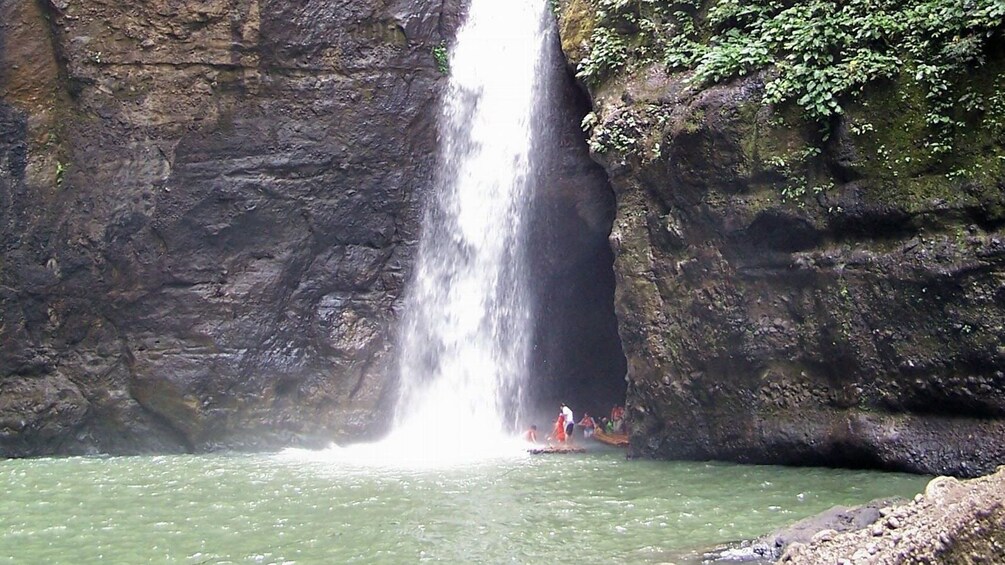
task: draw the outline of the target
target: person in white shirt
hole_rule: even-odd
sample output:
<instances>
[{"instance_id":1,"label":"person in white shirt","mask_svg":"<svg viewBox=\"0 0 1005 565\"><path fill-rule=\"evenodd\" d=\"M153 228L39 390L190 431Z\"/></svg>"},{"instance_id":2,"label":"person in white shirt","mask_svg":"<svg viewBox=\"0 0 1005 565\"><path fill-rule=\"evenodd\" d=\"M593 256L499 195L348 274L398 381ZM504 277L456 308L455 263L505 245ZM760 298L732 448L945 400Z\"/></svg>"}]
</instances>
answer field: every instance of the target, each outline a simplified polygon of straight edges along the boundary
<instances>
[{"instance_id":1,"label":"person in white shirt","mask_svg":"<svg viewBox=\"0 0 1005 565\"><path fill-rule=\"evenodd\" d=\"M566 441L571 443L575 424L574 416L572 411L564 402L561 406L561 411L564 417L566 436Z\"/></svg>"}]
</instances>

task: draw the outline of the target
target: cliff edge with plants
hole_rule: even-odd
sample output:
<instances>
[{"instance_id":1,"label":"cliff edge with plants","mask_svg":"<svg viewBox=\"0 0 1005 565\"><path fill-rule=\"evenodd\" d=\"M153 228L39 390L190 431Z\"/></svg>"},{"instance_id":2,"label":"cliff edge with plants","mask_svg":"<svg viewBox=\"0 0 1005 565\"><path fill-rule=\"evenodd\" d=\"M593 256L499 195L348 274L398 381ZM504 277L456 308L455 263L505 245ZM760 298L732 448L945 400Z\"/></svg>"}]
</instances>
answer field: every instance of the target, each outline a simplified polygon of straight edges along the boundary
<instances>
[{"instance_id":1,"label":"cliff edge with plants","mask_svg":"<svg viewBox=\"0 0 1005 565\"><path fill-rule=\"evenodd\" d=\"M593 111L584 121L594 158L605 166L617 196L617 214L610 240L616 256L616 309L628 367L632 452L636 456L873 467L968 476L990 471L1005 458L1005 27L1005 6L991 1L769 1L562 0L559 5L563 50L593 100Z\"/></svg>"}]
</instances>

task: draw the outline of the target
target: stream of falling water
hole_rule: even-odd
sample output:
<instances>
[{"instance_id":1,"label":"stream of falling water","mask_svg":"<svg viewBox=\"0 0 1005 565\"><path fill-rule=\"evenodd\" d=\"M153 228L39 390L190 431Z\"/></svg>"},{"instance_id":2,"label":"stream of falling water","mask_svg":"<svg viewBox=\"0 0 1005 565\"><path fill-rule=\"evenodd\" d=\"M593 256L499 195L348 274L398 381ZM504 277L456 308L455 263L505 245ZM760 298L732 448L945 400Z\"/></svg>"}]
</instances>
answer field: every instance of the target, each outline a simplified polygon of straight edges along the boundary
<instances>
[{"instance_id":1,"label":"stream of falling water","mask_svg":"<svg viewBox=\"0 0 1005 565\"><path fill-rule=\"evenodd\" d=\"M545 60L551 21L545 0L474 0L450 55L450 81L440 118L440 159L434 200L428 204L401 337L400 392L395 417L396 426L389 441L426 452L457 451L458 447L471 456L502 444L517 422L526 379L532 315L525 265L525 228L532 173L537 108L543 108Z\"/></svg>"}]
</instances>

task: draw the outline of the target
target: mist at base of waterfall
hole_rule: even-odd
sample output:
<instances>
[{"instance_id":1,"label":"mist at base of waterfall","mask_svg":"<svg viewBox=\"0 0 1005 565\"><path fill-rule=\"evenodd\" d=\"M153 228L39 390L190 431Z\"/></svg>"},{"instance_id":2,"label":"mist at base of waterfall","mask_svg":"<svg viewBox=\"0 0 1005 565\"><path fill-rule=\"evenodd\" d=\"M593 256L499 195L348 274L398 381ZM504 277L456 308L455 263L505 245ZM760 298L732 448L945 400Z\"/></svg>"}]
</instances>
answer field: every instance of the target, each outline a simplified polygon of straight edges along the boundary
<instances>
[{"instance_id":1,"label":"mist at base of waterfall","mask_svg":"<svg viewBox=\"0 0 1005 565\"><path fill-rule=\"evenodd\" d=\"M404 470L425 469L446 469L468 467L482 463L518 460L528 456L528 449L532 446L520 438L493 431L486 431L481 436L473 439L467 435L458 440L451 429L444 429L435 437L430 437L424 428L401 428L383 440L373 443L360 443L343 446L334 445L322 450L290 449L282 451L281 455L294 460L337 463L362 468L384 467Z\"/></svg>"}]
</instances>

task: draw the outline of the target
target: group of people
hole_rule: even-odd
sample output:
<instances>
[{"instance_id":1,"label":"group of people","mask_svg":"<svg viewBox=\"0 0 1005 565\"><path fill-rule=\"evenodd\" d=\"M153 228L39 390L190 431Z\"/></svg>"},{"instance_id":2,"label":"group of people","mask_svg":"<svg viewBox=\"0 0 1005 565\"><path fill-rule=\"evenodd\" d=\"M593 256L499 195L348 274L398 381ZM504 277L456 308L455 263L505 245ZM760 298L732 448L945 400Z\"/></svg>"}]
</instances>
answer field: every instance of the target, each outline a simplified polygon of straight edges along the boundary
<instances>
[{"instance_id":1,"label":"group of people","mask_svg":"<svg viewBox=\"0 0 1005 565\"><path fill-rule=\"evenodd\" d=\"M562 403L558 415L551 432L547 437L549 443L553 441L562 444L571 444L575 427L578 424L583 430L583 435L585 439L591 438L598 427L609 433L620 433L623 428L624 408L616 405L612 410L610 419L604 417L599 425L587 412L577 424L573 412L566 404ZM533 425L524 433L524 439L531 443L538 443L537 425Z\"/></svg>"},{"instance_id":2,"label":"group of people","mask_svg":"<svg viewBox=\"0 0 1005 565\"><path fill-rule=\"evenodd\" d=\"M552 433L548 438L560 443L571 443L575 425L575 421L573 412L564 402L560 407L559 413L554 425Z\"/></svg>"}]
</instances>

